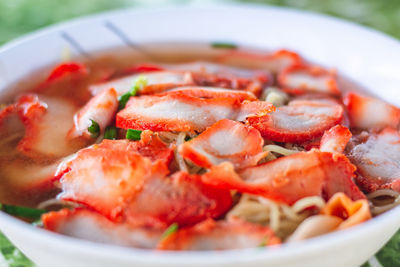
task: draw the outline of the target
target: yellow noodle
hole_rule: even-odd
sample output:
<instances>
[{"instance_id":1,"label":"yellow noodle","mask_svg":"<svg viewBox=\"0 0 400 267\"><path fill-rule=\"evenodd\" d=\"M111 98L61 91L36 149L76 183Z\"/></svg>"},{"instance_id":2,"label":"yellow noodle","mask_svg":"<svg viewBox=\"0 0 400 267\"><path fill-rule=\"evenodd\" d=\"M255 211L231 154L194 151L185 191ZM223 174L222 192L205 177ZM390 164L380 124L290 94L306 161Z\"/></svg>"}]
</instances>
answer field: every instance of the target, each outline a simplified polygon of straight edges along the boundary
<instances>
[{"instance_id":1,"label":"yellow noodle","mask_svg":"<svg viewBox=\"0 0 400 267\"><path fill-rule=\"evenodd\" d=\"M281 146L275 145L267 145L263 147L263 151L267 151L277 153L281 155L287 156L290 155L300 152L297 150L293 150L287 149Z\"/></svg>"},{"instance_id":2,"label":"yellow noodle","mask_svg":"<svg viewBox=\"0 0 400 267\"><path fill-rule=\"evenodd\" d=\"M178 149L185 141L186 133L184 132L182 132L178 134L176 141L176 148L174 152L175 152L175 158L181 171L189 172L186 164L182 156L178 153Z\"/></svg>"},{"instance_id":3,"label":"yellow noodle","mask_svg":"<svg viewBox=\"0 0 400 267\"><path fill-rule=\"evenodd\" d=\"M164 142L169 143L175 142L178 136L178 134L176 133L169 132L163 131L161 132L159 132L159 136Z\"/></svg>"},{"instance_id":4,"label":"yellow noodle","mask_svg":"<svg viewBox=\"0 0 400 267\"><path fill-rule=\"evenodd\" d=\"M237 217L250 222L269 226L280 238L284 239L290 235L297 227L304 220L311 215L312 212L305 210L310 207L315 207L319 209L324 206L325 202L321 197L307 197L299 200L292 206L287 205L282 203L278 203L266 198L245 194L244 194L237 205L227 214L227 217Z\"/></svg>"},{"instance_id":5,"label":"yellow noodle","mask_svg":"<svg viewBox=\"0 0 400 267\"><path fill-rule=\"evenodd\" d=\"M400 205L400 193L396 191L389 189L382 189L366 195L369 201L372 215L374 216L378 215L399 205Z\"/></svg>"},{"instance_id":6,"label":"yellow noodle","mask_svg":"<svg viewBox=\"0 0 400 267\"><path fill-rule=\"evenodd\" d=\"M77 207L80 205L74 202L64 201L56 198L52 198L47 200L46 200L38 204L37 207L39 209L45 209L51 206L57 206L55 205L64 206L72 206Z\"/></svg>"}]
</instances>

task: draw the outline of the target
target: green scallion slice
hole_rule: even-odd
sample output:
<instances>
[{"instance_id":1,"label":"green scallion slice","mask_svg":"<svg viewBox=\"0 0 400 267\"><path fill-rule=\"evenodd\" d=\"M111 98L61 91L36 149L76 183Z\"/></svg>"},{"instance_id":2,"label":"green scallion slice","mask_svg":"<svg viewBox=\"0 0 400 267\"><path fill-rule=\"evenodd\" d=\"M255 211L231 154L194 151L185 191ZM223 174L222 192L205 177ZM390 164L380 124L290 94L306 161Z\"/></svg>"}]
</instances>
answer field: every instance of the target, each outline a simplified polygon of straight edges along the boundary
<instances>
[{"instance_id":1,"label":"green scallion slice","mask_svg":"<svg viewBox=\"0 0 400 267\"><path fill-rule=\"evenodd\" d=\"M128 92L122 95L118 98L119 102L119 110L124 109L126 105L131 96L131 94L132 93Z\"/></svg>"},{"instance_id":2,"label":"green scallion slice","mask_svg":"<svg viewBox=\"0 0 400 267\"><path fill-rule=\"evenodd\" d=\"M139 91L146 86L148 82L146 77L141 75L135 81L130 91L131 96L135 96L138 92Z\"/></svg>"},{"instance_id":3,"label":"green scallion slice","mask_svg":"<svg viewBox=\"0 0 400 267\"><path fill-rule=\"evenodd\" d=\"M174 223L172 224L165 230L160 239L163 240L167 238L178 231L179 227L177 223Z\"/></svg>"},{"instance_id":4,"label":"green scallion slice","mask_svg":"<svg viewBox=\"0 0 400 267\"><path fill-rule=\"evenodd\" d=\"M141 139L141 135L142 131L138 130L130 129L128 129L126 135L126 139L133 140L139 140Z\"/></svg>"},{"instance_id":5,"label":"green scallion slice","mask_svg":"<svg viewBox=\"0 0 400 267\"><path fill-rule=\"evenodd\" d=\"M100 129L99 124L95 121L91 119L90 119L92 123L88 128L89 133L91 133L92 138L97 138L100 134Z\"/></svg>"},{"instance_id":6,"label":"green scallion slice","mask_svg":"<svg viewBox=\"0 0 400 267\"><path fill-rule=\"evenodd\" d=\"M210 45L214 48L223 49L237 49L237 45L232 43L219 42L215 42Z\"/></svg>"},{"instance_id":7,"label":"green scallion slice","mask_svg":"<svg viewBox=\"0 0 400 267\"><path fill-rule=\"evenodd\" d=\"M115 140L117 137L117 128L114 126L107 126L105 130L104 136L104 140L105 139Z\"/></svg>"},{"instance_id":8,"label":"green scallion slice","mask_svg":"<svg viewBox=\"0 0 400 267\"><path fill-rule=\"evenodd\" d=\"M147 78L143 76L139 76L134 82L130 91L120 96L118 100L119 100L119 110L123 109L126 105L130 98L130 97L134 96L143 88L147 85Z\"/></svg>"},{"instance_id":9,"label":"green scallion slice","mask_svg":"<svg viewBox=\"0 0 400 267\"><path fill-rule=\"evenodd\" d=\"M0 204L0 209L5 212L11 215L28 219L36 220L40 219L42 214L46 213L48 211L41 209L37 209L25 207L17 206L12 205Z\"/></svg>"},{"instance_id":10,"label":"green scallion slice","mask_svg":"<svg viewBox=\"0 0 400 267\"><path fill-rule=\"evenodd\" d=\"M268 244L269 240L269 237L267 236L265 236L262 241L258 246L259 247L264 247Z\"/></svg>"}]
</instances>

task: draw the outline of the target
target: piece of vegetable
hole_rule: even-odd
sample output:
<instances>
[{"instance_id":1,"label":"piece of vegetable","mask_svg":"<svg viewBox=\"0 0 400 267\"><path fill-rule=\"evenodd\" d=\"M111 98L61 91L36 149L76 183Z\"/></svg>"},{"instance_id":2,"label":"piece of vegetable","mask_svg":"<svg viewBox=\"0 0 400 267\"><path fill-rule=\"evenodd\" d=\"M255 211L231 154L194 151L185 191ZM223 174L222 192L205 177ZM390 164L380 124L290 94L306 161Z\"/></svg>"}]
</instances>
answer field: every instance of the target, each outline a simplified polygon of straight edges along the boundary
<instances>
[{"instance_id":1,"label":"piece of vegetable","mask_svg":"<svg viewBox=\"0 0 400 267\"><path fill-rule=\"evenodd\" d=\"M92 122L90 126L88 128L89 133L91 133L92 138L96 138L98 137L100 133L100 129L99 124L95 121L91 119L89 120Z\"/></svg>"},{"instance_id":2,"label":"piece of vegetable","mask_svg":"<svg viewBox=\"0 0 400 267\"><path fill-rule=\"evenodd\" d=\"M126 135L126 139L133 140L140 140L142 131L138 130L130 129L128 129Z\"/></svg>"},{"instance_id":3,"label":"piece of vegetable","mask_svg":"<svg viewBox=\"0 0 400 267\"><path fill-rule=\"evenodd\" d=\"M148 82L146 78L145 77L141 75L135 80L132 87L129 92L126 93L120 96L118 100L119 100L119 108L120 110L124 108L125 108L126 104L129 100L131 96L135 96L139 90L140 90L146 86Z\"/></svg>"},{"instance_id":4,"label":"piece of vegetable","mask_svg":"<svg viewBox=\"0 0 400 267\"><path fill-rule=\"evenodd\" d=\"M40 219L41 215L47 212L46 210L41 209L37 209L25 207L11 205L1 204L0 202L0 209L8 214L24 218L38 220L36 219Z\"/></svg>"},{"instance_id":5,"label":"piece of vegetable","mask_svg":"<svg viewBox=\"0 0 400 267\"><path fill-rule=\"evenodd\" d=\"M268 243L270 238L269 236L265 236L262 241L259 245L259 247L262 247L260 248L267 246Z\"/></svg>"},{"instance_id":6,"label":"piece of vegetable","mask_svg":"<svg viewBox=\"0 0 400 267\"><path fill-rule=\"evenodd\" d=\"M104 136L104 140L105 139L115 140L117 136L117 128L114 126L107 126L105 130Z\"/></svg>"},{"instance_id":7,"label":"piece of vegetable","mask_svg":"<svg viewBox=\"0 0 400 267\"><path fill-rule=\"evenodd\" d=\"M236 49L239 47L236 44L224 42L215 42L210 45L214 48L225 49Z\"/></svg>"},{"instance_id":8,"label":"piece of vegetable","mask_svg":"<svg viewBox=\"0 0 400 267\"><path fill-rule=\"evenodd\" d=\"M178 231L179 227L180 226L176 223L171 224L166 230L165 230L160 239L163 240L169 237Z\"/></svg>"},{"instance_id":9,"label":"piece of vegetable","mask_svg":"<svg viewBox=\"0 0 400 267\"><path fill-rule=\"evenodd\" d=\"M131 96L135 96L139 90L146 86L148 82L146 77L144 76L139 76L135 81L130 91Z\"/></svg>"},{"instance_id":10,"label":"piece of vegetable","mask_svg":"<svg viewBox=\"0 0 400 267\"><path fill-rule=\"evenodd\" d=\"M124 107L125 109L126 104L130 98L132 93L128 92L122 95L118 98L119 104L119 110L123 109Z\"/></svg>"}]
</instances>

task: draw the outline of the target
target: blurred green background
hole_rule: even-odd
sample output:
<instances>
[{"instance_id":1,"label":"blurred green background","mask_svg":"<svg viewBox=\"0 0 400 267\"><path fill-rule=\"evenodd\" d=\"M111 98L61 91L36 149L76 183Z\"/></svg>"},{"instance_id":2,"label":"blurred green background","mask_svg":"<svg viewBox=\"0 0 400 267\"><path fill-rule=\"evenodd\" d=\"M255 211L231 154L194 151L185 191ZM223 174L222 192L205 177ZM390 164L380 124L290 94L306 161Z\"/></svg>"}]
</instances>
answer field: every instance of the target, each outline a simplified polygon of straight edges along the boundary
<instances>
[{"instance_id":1,"label":"blurred green background","mask_svg":"<svg viewBox=\"0 0 400 267\"><path fill-rule=\"evenodd\" d=\"M107 10L132 6L156 6L172 4L200 4L216 2L234 2L257 3L286 6L325 13L336 16L345 18L377 29L400 38L400 0L240 0L236 1L222 0L111 0L0 0L0 43L4 43L25 33L56 22L82 15Z\"/></svg>"},{"instance_id":2,"label":"blurred green background","mask_svg":"<svg viewBox=\"0 0 400 267\"><path fill-rule=\"evenodd\" d=\"M163 6L173 4L203 4L219 2L234 2L268 4L314 11L324 13L343 18L366 25L387 33L400 39L400 0L236 0L123 0L0 0L0 45L23 34L48 25L71 18L92 13L118 8L141 6ZM376 256L371 262L363 266L400 266L400 231ZM19 251L15 249L9 241L0 234L0 266L19 267L29 267L34 266ZM375 265L376 258L382 265Z\"/></svg>"}]
</instances>

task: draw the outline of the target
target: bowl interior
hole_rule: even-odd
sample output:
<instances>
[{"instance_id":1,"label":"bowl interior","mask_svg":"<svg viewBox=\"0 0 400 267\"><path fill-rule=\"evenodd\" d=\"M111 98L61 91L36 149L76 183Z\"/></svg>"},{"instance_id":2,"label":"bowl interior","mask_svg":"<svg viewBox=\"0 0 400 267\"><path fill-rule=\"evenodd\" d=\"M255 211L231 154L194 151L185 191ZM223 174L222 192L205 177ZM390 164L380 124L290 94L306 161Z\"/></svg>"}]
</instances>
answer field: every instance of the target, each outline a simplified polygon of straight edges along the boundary
<instances>
[{"instance_id":1,"label":"bowl interior","mask_svg":"<svg viewBox=\"0 0 400 267\"><path fill-rule=\"evenodd\" d=\"M144 43L171 42L190 42L209 43L217 41L232 42L241 45L271 50L285 48L296 51L309 60L316 63L337 68L339 72L385 100L400 105L400 94L397 87L400 82L398 71L400 67L400 44L395 40L369 29L336 19L314 14L287 9L255 6L215 6L200 8L136 9L121 11L80 19L43 30L6 45L0 49L0 96L5 97L11 93L5 89L35 70L58 62L63 49L69 46L74 56L86 56L92 53L122 46L127 46L137 50ZM240 252L211 252L195 253L181 252L179 257L175 257L175 253L161 253L156 255L150 252L90 243L56 235L39 230L0 213L0 228L9 236L18 243L18 236L23 235L61 248L70 253L83 253L101 258L108 257L140 262L158 261L167 266L197 261L193 266L201 266L210 262L223 264L255 260L278 259L290 255L296 257L329 251L329 247L340 246L352 240L363 240L371 234L380 231L385 240L379 241L377 246L368 250L369 255L378 249L400 225L400 209L397 208L359 227L321 237L299 244L283 245L280 249L262 250L244 250ZM29 253L25 247L23 251Z\"/></svg>"}]
</instances>

